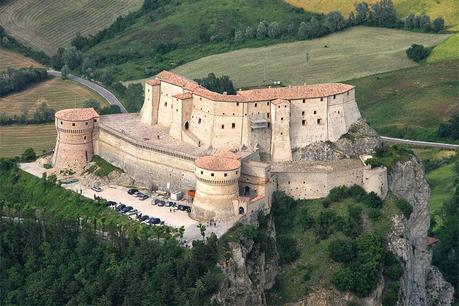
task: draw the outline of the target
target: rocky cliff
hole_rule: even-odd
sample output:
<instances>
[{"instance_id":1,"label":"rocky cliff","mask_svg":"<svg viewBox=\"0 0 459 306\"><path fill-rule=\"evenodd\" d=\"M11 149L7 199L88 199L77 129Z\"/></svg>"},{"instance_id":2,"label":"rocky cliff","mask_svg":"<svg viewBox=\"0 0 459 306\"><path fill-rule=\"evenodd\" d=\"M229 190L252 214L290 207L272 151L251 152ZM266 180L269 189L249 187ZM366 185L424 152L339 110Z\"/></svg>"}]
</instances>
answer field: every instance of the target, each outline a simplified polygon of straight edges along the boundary
<instances>
[{"instance_id":1,"label":"rocky cliff","mask_svg":"<svg viewBox=\"0 0 459 306\"><path fill-rule=\"evenodd\" d=\"M408 220L399 214L393 218L393 231L390 236L388 246L390 250L404 260L404 272L400 284L399 298L398 305L451 305L453 298L453 287L444 280L437 268L431 265L431 251L427 245L427 234L430 224L430 217L428 207L428 201L430 193L430 188L425 178L422 164L413 156L411 159L405 162L398 162L389 169L388 178L390 191L399 197L406 199L414 209Z\"/></svg>"},{"instance_id":2,"label":"rocky cliff","mask_svg":"<svg viewBox=\"0 0 459 306\"><path fill-rule=\"evenodd\" d=\"M266 305L265 291L269 289L274 285L275 279L279 271L279 257L276 246L276 239L274 223L269 214L267 224L262 230L266 233L266 238L262 242L240 237L238 242L228 242L228 255L225 260L219 264L225 276L217 292L211 300L220 305ZM260 226L256 223L255 226Z\"/></svg>"}]
</instances>

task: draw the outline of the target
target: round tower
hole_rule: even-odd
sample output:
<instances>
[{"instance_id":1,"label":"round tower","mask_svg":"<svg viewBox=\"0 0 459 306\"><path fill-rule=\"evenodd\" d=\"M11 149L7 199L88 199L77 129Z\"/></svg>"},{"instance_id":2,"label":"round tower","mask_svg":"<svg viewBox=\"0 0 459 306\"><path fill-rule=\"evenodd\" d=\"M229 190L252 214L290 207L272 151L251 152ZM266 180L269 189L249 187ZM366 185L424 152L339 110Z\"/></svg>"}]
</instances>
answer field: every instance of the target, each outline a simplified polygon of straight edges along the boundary
<instances>
[{"instance_id":1,"label":"round tower","mask_svg":"<svg viewBox=\"0 0 459 306\"><path fill-rule=\"evenodd\" d=\"M93 108L82 108L78 109L69 109L58 111L55 115L55 122L57 133L57 137L53 160L53 166L58 169L82 169L92 158L94 153L93 142L95 131L98 125L99 116Z\"/></svg>"},{"instance_id":2,"label":"round tower","mask_svg":"<svg viewBox=\"0 0 459 306\"><path fill-rule=\"evenodd\" d=\"M228 152L211 156L205 156L198 158L195 162L195 174L197 181L196 190L196 194L194 199L191 217L199 221L218 220L227 219L236 215L235 210L235 204L237 210L237 202L239 194L238 180L239 180L241 168L241 163L236 155Z\"/></svg>"}]
</instances>

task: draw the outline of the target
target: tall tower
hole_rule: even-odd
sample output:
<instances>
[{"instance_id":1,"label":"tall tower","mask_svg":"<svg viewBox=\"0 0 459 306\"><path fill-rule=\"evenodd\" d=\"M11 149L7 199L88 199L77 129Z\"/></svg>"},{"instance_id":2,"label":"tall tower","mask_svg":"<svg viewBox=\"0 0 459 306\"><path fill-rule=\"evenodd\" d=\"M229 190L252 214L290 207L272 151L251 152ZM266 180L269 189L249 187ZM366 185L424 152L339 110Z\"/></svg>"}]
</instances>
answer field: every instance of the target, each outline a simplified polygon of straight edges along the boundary
<instances>
[{"instance_id":1,"label":"tall tower","mask_svg":"<svg viewBox=\"0 0 459 306\"><path fill-rule=\"evenodd\" d=\"M192 218L201 221L228 219L237 215L239 192L238 182L241 170L241 163L237 156L229 152L225 152L210 156L205 156L198 158L195 162L195 175L197 179L196 193L191 214Z\"/></svg>"},{"instance_id":2,"label":"tall tower","mask_svg":"<svg viewBox=\"0 0 459 306\"><path fill-rule=\"evenodd\" d=\"M53 158L53 166L58 169L82 169L92 158L94 153L93 140L96 131L97 131L99 116L93 108L82 108L78 109L69 109L58 111L55 115L55 122L57 133L57 138Z\"/></svg>"}]
</instances>

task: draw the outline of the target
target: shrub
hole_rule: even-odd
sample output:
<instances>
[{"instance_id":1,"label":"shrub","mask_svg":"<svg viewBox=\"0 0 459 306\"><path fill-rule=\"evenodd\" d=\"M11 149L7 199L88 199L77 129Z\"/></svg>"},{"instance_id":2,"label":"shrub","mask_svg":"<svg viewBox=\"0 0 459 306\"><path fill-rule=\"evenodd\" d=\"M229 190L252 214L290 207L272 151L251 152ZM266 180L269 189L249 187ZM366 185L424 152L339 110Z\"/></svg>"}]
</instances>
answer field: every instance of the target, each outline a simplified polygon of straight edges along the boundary
<instances>
[{"instance_id":1,"label":"shrub","mask_svg":"<svg viewBox=\"0 0 459 306\"><path fill-rule=\"evenodd\" d=\"M407 219L409 218L411 214L413 209L409 202L407 200L403 199L398 199L396 203L395 203L397 207L403 214Z\"/></svg>"},{"instance_id":2,"label":"shrub","mask_svg":"<svg viewBox=\"0 0 459 306\"><path fill-rule=\"evenodd\" d=\"M379 209L371 208L368 211L368 218L372 220L373 221L378 221L382 214L380 210Z\"/></svg>"},{"instance_id":3,"label":"shrub","mask_svg":"<svg viewBox=\"0 0 459 306\"><path fill-rule=\"evenodd\" d=\"M315 230L316 236L318 240L322 240L328 238L333 232L334 234L336 224L338 223L339 219L334 212L330 211L322 211L319 216L316 222L315 223Z\"/></svg>"},{"instance_id":4,"label":"shrub","mask_svg":"<svg viewBox=\"0 0 459 306\"><path fill-rule=\"evenodd\" d=\"M408 57L412 60L416 62L420 62L427 58L429 55L431 51L431 49L429 48L425 48L423 45L413 44L411 47L406 50L406 53Z\"/></svg>"},{"instance_id":5,"label":"shrub","mask_svg":"<svg viewBox=\"0 0 459 306\"><path fill-rule=\"evenodd\" d=\"M399 285L396 283L390 283L386 291L383 295L382 300L382 306L392 306L397 304L398 298Z\"/></svg>"},{"instance_id":6,"label":"shrub","mask_svg":"<svg viewBox=\"0 0 459 306\"><path fill-rule=\"evenodd\" d=\"M354 259L355 255L355 249L351 240L349 239L339 239L341 240L336 240L332 241L328 247L328 250L330 258L337 262L347 263Z\"/></svg>"},{"instance_id":7,"label":"shrub","mask_svg":"<svg viewBox=\"0 0 459 306\"><path fill-rule=\"evenodd\" d=\"M26 162L31 162L36 160L37 158L35 151L34 152L33 148L28 148L22 153L21 157L21 161Z\"/></svg>"},{"instance_id":8,"label":"shrub","mask_svg":"<svg viewBox=\"0 0 459 306\"><path fill-rule=\"evenodd\" d=\"M366 197L364 200L364 203L368 206L372 208L378 208L382 207L383 203L382 199L374 192L370 192Z\"/></svg>"},{"instance_id":9,"label":"shrub","mask_svg":"<svg viewBox=\"0 0 459 306\"><path fill-rule=\"evenodd\" d=\"M287 264L292 262L298 258L300 254L296 244L296 240L288 236L279 236L277 241L278 241L280 259L280 263L283 264Z\"/></svg>"},{"instance_id":10,"label":"shrub","mask_svg":"<svg viewBox=\"0 0 459 306\"><path fill-rule=\"evenodd\" d=\"M314 225L314 220L309 214L307 207L303 206L304 207L301 207L299 211L295 217L295 223L300 226L301 226L303 230L306 230L310 228Z\"/></svg>"},{"instance_id":11,"label":"shrub","mask_svg":"<svg viewBox=\"0 0 459 306\"><path fill-rule=\"evenodd\" d=\"M341 186L331 189L327 198L330 202L337 202L349 197L349 189L345 186Z\"/></svg>"}]
</instances>

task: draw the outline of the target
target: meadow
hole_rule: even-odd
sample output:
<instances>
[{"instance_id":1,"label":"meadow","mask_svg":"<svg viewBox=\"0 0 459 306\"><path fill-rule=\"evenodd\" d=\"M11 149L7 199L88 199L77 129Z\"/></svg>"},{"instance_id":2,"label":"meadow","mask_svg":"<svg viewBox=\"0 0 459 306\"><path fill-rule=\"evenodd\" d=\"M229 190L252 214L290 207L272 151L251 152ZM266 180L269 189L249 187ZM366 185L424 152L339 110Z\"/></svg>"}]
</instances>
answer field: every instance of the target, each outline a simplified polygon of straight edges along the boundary
<instances>
[{"instance_id":1,"label":"meadow","mask_svg":"<svg viewBox=\"0 0 459 306\"><path fill-rule=\"evenodd\" d=\"M32 0L16 0L14 1L8 1L4 4L0 6L0 23L10 35L11 34L20 41L28 45L43 51L49 55L51 55L60 47L68 46L78 32L83 35L96 33L114 22L118 16L123 15L139 8L143 2L142 0L77 0L73 1L59 0L36 1Z\"/></svg>"},{"instance_id":2,"label":"meadow","mask_svg":"<svg viewBox=\"0 0 459 306\"><path fill-rule=\"evenodd\" d=\"M412 13L419 14L428 14L433 19L437 17L444 17L447 26L455 27L459 25L459 2L455 0L443 0L439 1L427 0L393 0L398 13L402 18ZM346 17L351 11L355 11L355 5L360 2L374 3L379 0L325 0L286 0L286 2L297 7L301 7L307 11L322 13L327 13L333 11L341 11Z\"/></svg>"},{"instance_id":3,"label":"meadow","mask_svg":"<svg viewBox=\"0 0 459 306\"><path fill-rule=\"evenodd\" d=\"M429 46L436 45L448 37L444 35L415 33L391 29L360 26L317 39L281 44L259 48L244 49L202 58L178 67L173 71L191 78L206 76L210 71L220 75L229 75L237 87L258 86L265 84L270 84L274 81L281 81L283 85L309 83L332 82L341 81L417 65L405 56L405 51L412 43L419 43Z\"/></svg>"},{"instance_id":4,"label":"meadow","mask_svg":"<svg viewBox=\"0 0 459 306\"><path fill-rule=\"evenodd\" d=\"M412 139L431 141L448 141L445 139L439 139L437 135L437 128L440 123L449 119L452 113L459 112L459 81L458 77L459 65L459 60L453 60L421 65L419 66L348 81L346 82L357 86L356 98L362 115L372 127L376 129L381 135Z\"/></svg>"},{"instance_id":5,"label":"meadow","mask_svg":"<svg viewBox=\"0 0 459 306\"><path fill-rule=\"evenodd\" d=\"M38 68L43 66L32 59L28 58L17 53L13 52L0 48L0 70L4 70L10 67L12 68L31 67L36 67Z\"/></svg>"},{"instance_id":6,"label":"meadow","mask_svg":"<svg viewBox=\"0 0 459 306\"><path fill-rule=\"evenodd\" d=\"M51 151L54 147L56 139L56 132L54 124L41 124L37 125L22 125L0 126L0 157L12 157L21 155L26 148L33 148L37 154Z\"/></svg>"}]
</instances>

